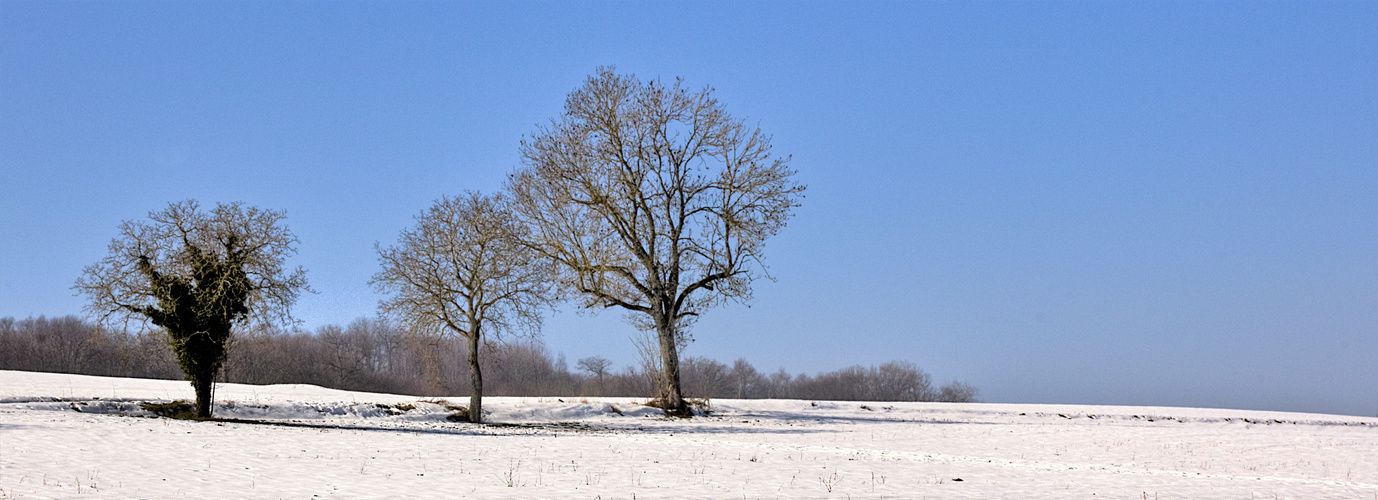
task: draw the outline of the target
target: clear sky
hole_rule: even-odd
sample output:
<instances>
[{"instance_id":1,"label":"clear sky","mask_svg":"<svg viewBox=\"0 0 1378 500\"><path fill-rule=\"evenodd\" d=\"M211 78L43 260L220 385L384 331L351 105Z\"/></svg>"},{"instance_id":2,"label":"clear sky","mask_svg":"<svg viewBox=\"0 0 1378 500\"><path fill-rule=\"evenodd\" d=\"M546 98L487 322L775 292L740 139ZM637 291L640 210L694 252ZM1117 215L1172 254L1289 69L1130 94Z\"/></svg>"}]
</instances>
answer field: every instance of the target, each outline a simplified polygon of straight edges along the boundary
<instances>
[{"instance_id":1,"label":"clear sky","mask_svg":"<svg viewBox=\"0 0 1378 500\"><path fill-rule=\"evenodd\" d=\"M467 190L493 191L519 163L518 141L561 111L563 97L602 64L646 78L684 78L692 88L711 84L730 111L769 132L810 190L793 220L766 248L775 282L757 282L754 301L708 312L685 355L749 360L763 371L815 372L905 358L944 381L958 379L979 386L985 401L1203 406L1378 415L1378 2L1084 2L457 3L397 2L0 2L0 316L80 314L83 303L69 288L85 266L101 259L121 220L140 218L174 200L232 201L285 210L316 294L303 298L294 311L308 328L374 314L379 297L366 283L378 267L373 243L389 244L433 199ZM630 328L615 311L587 317L565 305L547 319L543 340L570 360L601 353L623 367L634 360Z\"/></svg>"}]
</instances>

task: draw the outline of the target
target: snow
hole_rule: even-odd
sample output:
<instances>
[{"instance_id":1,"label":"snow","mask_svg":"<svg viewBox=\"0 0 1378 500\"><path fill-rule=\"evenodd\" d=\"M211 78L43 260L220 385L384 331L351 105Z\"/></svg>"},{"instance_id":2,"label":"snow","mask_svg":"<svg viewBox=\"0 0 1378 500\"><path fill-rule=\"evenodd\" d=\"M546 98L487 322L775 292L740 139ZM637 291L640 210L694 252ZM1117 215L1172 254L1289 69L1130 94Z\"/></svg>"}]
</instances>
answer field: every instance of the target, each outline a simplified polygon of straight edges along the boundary
<instances>
[{"instance_id":1,"label":"snow","mask_svg":"<svg viewBox=\"0 0 1378 500\"><path fill-rule=\"evenodd\" d=\"M1378 418L1215 409L1055 405L819 402L792 400L714 400L709 416L671 420L634 398L485 398L486 425L449 422L446 401L395 395L340 391L305 385L259 386L224 384L217 389L217 417L239 421L199 422L151 417L140 402L193 398L187 382L0 371L0 498L394 498L1160 498L1307 498L1378 499ZM467 398L455 397L448 403L466 405Z\"/></svg>"}]
</instances>

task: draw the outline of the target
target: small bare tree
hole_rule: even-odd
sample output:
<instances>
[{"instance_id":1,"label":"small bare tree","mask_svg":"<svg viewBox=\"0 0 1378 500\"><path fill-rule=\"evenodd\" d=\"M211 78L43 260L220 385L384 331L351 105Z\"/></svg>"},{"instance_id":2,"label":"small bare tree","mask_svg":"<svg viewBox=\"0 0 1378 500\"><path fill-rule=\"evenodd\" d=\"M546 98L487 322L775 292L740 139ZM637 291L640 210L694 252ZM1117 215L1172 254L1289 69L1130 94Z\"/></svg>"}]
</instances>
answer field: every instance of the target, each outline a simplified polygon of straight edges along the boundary
<instances>
[{"instance_id":1,"label":"small bare tree","mask_svg":"<svg viewBox=\"0 0 1378 500\"><path fill-rule=\"evenodd\" d=\"M521 227L513 223L503 197L469 193L455 198L444 197L418 216L414 227L403 231L396 246L378 249L382 268L371 281L380 291L392 296L381 303L380 309L422 333L459 335L468 340L468 361L471 377L470 422L481 423L483 385L479 359L481 341L519 329L535 330L540 324L540 309L549 303L549 265L519 242Z\"/></svg>"},{"instance_id":2,"label":"small bare tree","mask_svg":"<svg viewBox=\"0 0 1378 500\"><path fill-rule=\"evenodd\" d=\"M584 371L597 378L601 381L607 372L608 368L612 365L611 361L600 356L592 356L578 360L577 366L580 370Z\"/></svg>"},{"instance_id":3,"label":"small bare tree","mask_svg":"<svg viewBox=\"0 0 1378 500\"><path fill-rule=\"evenodd\" d=\"M578 369L588 373L596 379L597 389L601 396L604 389L604 378L612 364L608 359L596 355L578 360L577 365Z\"/></svg>"},{"instance_id":4,"label":"small bare tree","mask_svg":"<svg viewBox=\"0 0 1378 500\"><path fill-rule=\"evenodd\" d=\"M806 188L795 182L786 158L772 156L769 136L730 117L709 88L690 92L678 79L670 86L601 68L584 85L567 96L564 114L521 143L524 167L508 179L517 212L531 230L528 244L558 265L560 285L582 297L583 308L624 308L637 326L654 334L659 345L662 377L659 400L670 415L690 414L681 396L678 347L696 315L729 299L749 300L752 281L765 271L761 263L765 240L783 227Z\"/></svg>"},{"instance_id":5,"label":"small bare tree","mask_svg":"<svg viewBox=\"0 0 1378 500\"><path fill-rule=\"evenodd\" d=\"M87 310L103 324L121 321L126 329L132 321L146 327L148 322L165 330L182 369L196 391L198 418L211 417L213 381L226 358L226 344L235 325L252 322L291 323L289 309L302 291L309 291L303 269L285 270L283 261L295 252L296 237L282 224L283 212L245 206L240 203L220 204L210 211L202 211L195 200L171 203L166 210L149 213L149 221L125 221L120 227L121 235L110 243L108 257L86 268L74 288L89 299Z\"/></svg>"}]
</instances>

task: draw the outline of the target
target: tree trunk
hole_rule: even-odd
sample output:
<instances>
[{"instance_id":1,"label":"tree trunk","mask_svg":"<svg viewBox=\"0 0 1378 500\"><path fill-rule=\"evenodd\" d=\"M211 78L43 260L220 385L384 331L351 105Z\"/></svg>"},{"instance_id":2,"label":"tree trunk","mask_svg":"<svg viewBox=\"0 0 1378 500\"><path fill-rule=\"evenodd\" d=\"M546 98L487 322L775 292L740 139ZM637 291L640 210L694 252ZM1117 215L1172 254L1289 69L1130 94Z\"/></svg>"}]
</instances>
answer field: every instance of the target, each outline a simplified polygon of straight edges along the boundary
<instances>
[{"instance_id":1,"label":"tree trunk","mask_svg":"<svg viewBox=\"0 0 1378 500\"><path fill-rule=\"evenodd\" d=\"M482 396L483 386L481 370L479 363L479 344L480 332L478 327L474 327L469 337L469 346L468 361L470 370L471 392L468 413L469 421L473 423L482 423Z\"/></svg>"},{"instance_id":2,"label":"tree trunk","mask_svg":"<svg viewBox=\"0 0 1378 500\"><path fill-rule=\"evenodd\" d=\"M664 371L664 386L661 390L661 402L667 415L687 417L692 415L682 397L680 379L679 362L677 350L676 335L672 319L656 318L658 336L659 340Z\"/></svg>"},{"instance_id":3,"label":"tree trunk","mask_svg":"<svg viewBox=\"0 0 1378 500\"><path fill-rule=\"evenodd\" d=\"M213 377L209 376L202 376L192 381L196 397L197 418L211 418L212 414L212 391Z\"/></svg>"}]
</instances>

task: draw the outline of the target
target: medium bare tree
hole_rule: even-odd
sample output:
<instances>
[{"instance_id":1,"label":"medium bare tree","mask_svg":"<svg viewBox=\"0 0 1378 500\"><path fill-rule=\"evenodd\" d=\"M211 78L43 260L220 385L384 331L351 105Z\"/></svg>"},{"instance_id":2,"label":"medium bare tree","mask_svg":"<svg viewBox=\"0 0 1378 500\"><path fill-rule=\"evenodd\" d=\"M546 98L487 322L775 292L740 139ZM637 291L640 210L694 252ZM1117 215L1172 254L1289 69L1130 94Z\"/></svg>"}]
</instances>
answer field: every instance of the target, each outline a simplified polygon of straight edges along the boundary
<instances>
[{"instance_id":1,"label":"medium bare tree","mask_svg":"<svg viewBox=\"0 0 1378 500\"><path fill-rule=\"evenodd\" d=\"M211 417L213 381L226 358L226 344L235 325L253 322L290 323L289 309L302 291L309 291L302 268L284 269L284 260L295 252L296 237L282 223L284 212L256 208L237 203L219 204L207 213L194 199L170 204L166 210L149 213L149 221L126 221L120 225L120 235L110 243L108 257L86 268L74 288L89 299L87 311L104 324L121 321L126 329L132 321L145 328L149 322L165 330L182 369L196 391L198 418Z\"/></svg>"},{"instance_id":2,"label":"medium bare tree","mask_svg":"<svg viewBox=\"0 0 1378 500\"><path fill-rule=\"evenodd\" d=\"M482 340L523 328L534 330L540 323L540 309L549 303L549 265L518 241L522 228L515 224L502 197L470 193L454 198L444 197L416 218L416 226L402 232L397 246L378 249L382 270L373 277L372 283L381 291L392 296L379 305L382 311L399 319L418 332L437 334L457 334L468 340L468 360L471 376L469 419L475 423L481 422L483 384L479 361L480 344Z\"/></svg>"},{"instance_id":3,"label":"medium bare tree","mask_svg":"<svg viewBox=\"0 0 1378 500\"><path fill-rule=\"evenodd\" d=\"M749 300L752 280L766 273L761 259L765 241L783 227L806 188L792 180L796 172L786 166L788 158L772 156L769 136L730 117L708 88L690 92L678 79L670 86L601 68L584 85L567 96L564 113L521 143L524 167L510 177L508 186L514 197L516 211L530 229L528 245L558 264L560 285L581 297L586 308L624 308L633 323L657 336L662 367L660 403L670 415L690 414L681 396L678 347L696 315L729 299Z\"/></svg>"}]
</instances>

